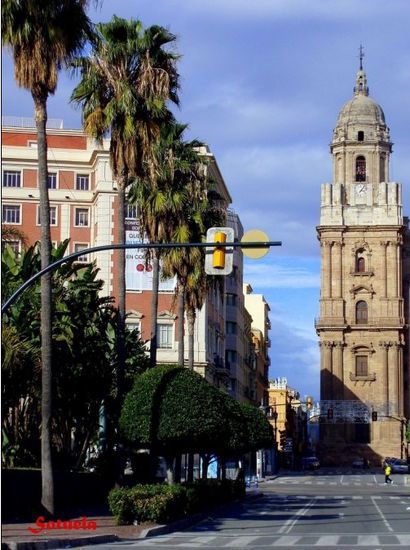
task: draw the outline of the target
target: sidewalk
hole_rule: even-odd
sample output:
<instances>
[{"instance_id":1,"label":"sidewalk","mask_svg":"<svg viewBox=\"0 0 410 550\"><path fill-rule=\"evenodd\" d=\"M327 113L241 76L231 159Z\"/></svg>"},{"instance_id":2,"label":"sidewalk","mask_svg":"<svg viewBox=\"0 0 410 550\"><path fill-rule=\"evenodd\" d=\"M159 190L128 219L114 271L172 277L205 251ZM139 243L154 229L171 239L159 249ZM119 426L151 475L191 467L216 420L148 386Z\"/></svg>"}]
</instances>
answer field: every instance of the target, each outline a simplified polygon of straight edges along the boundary
<instances>
[{"instance_id":1,"label":"sidewalk","mask_svg":"<svg viewBox=\"0 0 410 550\"><path fill-rule=\"evenodd\" d=\"M82 545L109 542L124 539L135 539L144 536L144 532L153 527L148 525L116 525L114 518L109 512L95 513L91 511L88 515L81 516L73 514L65 514L61 516L61 527L65 521L81 520L86 516L86 524L93 525L88 522L95 522L96 529L56 529L45 529L38 533L32 533L28 527L38 530L42 527L36 524L37 517L31 522L3 523L2 528L2 550L44 550L54 548L68 548Z\"/></svg>"},{"instance_id":2,"label":"sidewalk","mask_svg":"<svg viewBox=\"0 0 410 550\"><path fill-rule=\"evenodd\" d=\"M116 525L114 518L108 511L95 510L83 515L65 514L61 516L61 527L64 521L73 521L78 520L83 521L83 517L86 517L85 524L95 521L96 529L45 529L36 534L30 531L29 527L36 529L40 528L36 523L37 518L33 518L32 522L11 522L2 524L2 550L44 550L62 548L70 548L83 545L98 544L124 540L130 540L158 535L184 529L201 521L217 510L232 503L225 503L215 508L189 516L165 525L148 524L134 525ZM253 498L262 494L258 491L253 489L248 492L245 498Z\"/></svg>"}]
</instances>

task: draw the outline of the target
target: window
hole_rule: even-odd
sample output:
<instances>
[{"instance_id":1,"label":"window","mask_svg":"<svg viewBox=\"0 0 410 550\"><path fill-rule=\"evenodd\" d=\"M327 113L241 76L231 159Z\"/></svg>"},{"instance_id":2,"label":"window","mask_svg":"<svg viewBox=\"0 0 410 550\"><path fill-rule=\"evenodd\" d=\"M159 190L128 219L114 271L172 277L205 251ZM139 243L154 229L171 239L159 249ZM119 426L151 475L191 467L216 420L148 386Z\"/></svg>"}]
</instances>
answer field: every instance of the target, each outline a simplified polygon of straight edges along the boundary
<instances>
[{"instance_id":1,"label":"window","mask_svg":"<svg viewBox=\"0 0 410 550\"><path fill-rule=\"evenodd\" d=\"M50 206L50 225L52 226L56 226L57 224L57 207L55 206ZM38 204L37 209L37 225L41 225L40 216L40 208Z\"/></svg>"},{"instance_id":2,"label":"window","mask_svg":"<svg viewBox=\"0 0 410 550\"><path fill-rule=\"evenodd\" d=\"M368 356L366 355L357 355L355 358L355 375L358 376L367 376L368 374Z\"/></svg>"},{"instance_id":3,"label":"window","mask_svg":"<svg viewBox=\"0 0 410 550\"><path fill-rule=\"evenodd\" d=\"M89 248L89 245L85 243L75 243L74 246L74 252L79 252L88 248ZM80 262L88 262L88 258L87 254L85 254L77 257L75 261Z\"/></svg>"},{"instance_id":4,"label":"window","mask_svg":"<svg viewBox=\"0 0 410 550\"><path fill-rule=\"evenodd\" d=\"M173 324L157 324L158 338L158 347L162 349L171 349L173 342Z\"/></svg>"},{"instance_id":5,"label":"window","mask_svg":"<svg viewBox=\"0 0 410 550\"><path fill-rule=\"evenodd\" d=\"M235 363L236 363L237 359L237 352L234 350L226 350L225 354L226 364L229 369L230 364Z\"/></svg>"},{"instance_id":6,"label":"window","mask_svg":"<svg viewBox=\"0 0 410 550\"><path fill-rule=\"evenodd\" d=\"M125 207L125 218L128 219L136 219L137 217L137 207L138 206L134 205L127 204Z\"/></svg>"},{"instance_id":7,"label":"window","mask_svg":"<svg viewBox=\"0 0 410 550\"><path fill-rule=\"evenodd\" d=\"M3 187L21 187L21 175L19 171L4 171L3 174Z\"/></svg>"},{"instance_id":8,"label":"window","mask_svg":"<svg viewBox=\"0 0 410 550\"><path fill-rule=\"evenodd\" d=\"M140 335L141 333L141 323L137 322L127 322L126 325L127 329L131 332L137 331Z\"/></svg>"},{"instance_id":9,"label":"window","mask_svg":"<svg viewBox=\"0 0 410 550\"><path fill-rule=\"evenodd\" d=\"M235 306L236 304L237 299L237 295L232 293L227 293L226 296L226 304L231 306Z\"/></svg>"},{"instance_id":10,"label":"window","mask_svg":"<svg viewBox=\"0 0 410 550\"><path fill-rule=\"evenodd\" d=\"M8 205L3 205L2 212L2 219L3 223L18 224L22 223L21 222L21 206L19 205L12 205L6 204Z\"/></svg>"},{"instance_id":11,"label":"window","mask_svg":"<svg viewBox=\"0 0 410 550\"><path fill-rule=\"evenodd\" d=\"M3 244L6 245L10 246L16 256L19 256L21 249L21 241L17 240L5 240Z\"/></svg>"},{"instance_id":12,"label":"window","mask_svg":"<svg viewBox=\"0 0 410 550\"><path fill-rule=\"evenodd\" d=\"M228 321L226 323L226 333L229 334L237 334L237 323Z\"/></svg>"},{"instance_id":13,"label":"window","mask_svg":"<svg viewBox=\"0 0 410 550\"><path fill-rule=\"evenodd\" d=\"M75 211L75 226L88 226L89 224L88 216L89 212L87 208L76 208Z\"/></svg>"},{"instance_id":14,"label":"window","mask_svg":"<svg viewBox=\"0 0 410 550\"><path fill-rule=\"evenodd\" d=\"M358 131L358 141L364 141L364 132L362 131Z\"/></svg>"},{"instance_id":15,"label":"window","mask_svg":"<svg viewBox=\"0 0 410 550\"><path fill-rule=\"evenodd\" d=\"M357 259L356 272L363 273L365 272L365 259L362 257L358 257Z\"/></svg>"},{"instance_id":16,"label":"window","mask_svg":"<svg viewBox=\"0 0 410 550\"><path fill-rule=\"evenodd\" d=\"M76 190L89 190L89 175L80 174L76 174Z\"/></svg>"},{"instance_id":17,"label":"window","mask_svg":"<svg viewBox=\"0 0 410 550\"><path fill-rule=\"evenodd\" d=\"M49 173L47 177L47 185L48 189L56 189L57 187L57 174L55 173Z\"/></svg>"},{"instance_id":18,"label":"window","mask_svg":"<svg viewBox=\"0 0 410 550\"><path fill-rule=\"evenodd\" d=\"M356 305L356 323L359 324L367 324L368 318L368 312L367 303L364 301L358 301Z\"/></svg>"},{"instance_id":19,"label":"window","mask_svg":"<svg viewBox=\"0 0 410 550\"><path fill-rule=\"evenodd\" d=\"M356 181L360 182L361 181L366 181L366 161L364 156L358 156L356 160Z\"/></svg>"}]
</instances>

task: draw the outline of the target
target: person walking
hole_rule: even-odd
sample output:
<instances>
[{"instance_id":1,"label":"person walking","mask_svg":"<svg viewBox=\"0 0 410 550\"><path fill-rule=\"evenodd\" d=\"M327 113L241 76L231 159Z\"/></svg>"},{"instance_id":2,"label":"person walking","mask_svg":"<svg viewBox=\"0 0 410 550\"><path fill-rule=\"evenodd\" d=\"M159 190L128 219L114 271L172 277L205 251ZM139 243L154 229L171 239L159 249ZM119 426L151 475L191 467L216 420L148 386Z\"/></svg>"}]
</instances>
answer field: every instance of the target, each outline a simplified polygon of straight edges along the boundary
<instances>
[{"instance_id":1,"label":"person walking","mask_svg":"<svg viewBox=\"0 0 410 550\"><path fill-rule=\"evenodd\" d=\"M384 472L385 476L385 483L387 484L391 484L392 482L391 478L389 477L391 473L391 466L387 463L385 466Z\"/></svg>"}]
</instances>

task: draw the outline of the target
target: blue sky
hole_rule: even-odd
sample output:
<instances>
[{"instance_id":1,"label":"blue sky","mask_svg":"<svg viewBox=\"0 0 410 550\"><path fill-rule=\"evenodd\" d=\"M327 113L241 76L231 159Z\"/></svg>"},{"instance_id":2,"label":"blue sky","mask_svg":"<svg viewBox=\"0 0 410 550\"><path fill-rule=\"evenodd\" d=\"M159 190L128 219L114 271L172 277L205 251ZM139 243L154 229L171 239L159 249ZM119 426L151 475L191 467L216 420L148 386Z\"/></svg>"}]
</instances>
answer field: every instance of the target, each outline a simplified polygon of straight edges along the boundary
<instances>
[{"instance_id":1,"label":"blue sky","mask_svg":"<svg viewBox=\"0 0 410 550\"><path fill-rule=\"evenodd\" d=\"M371 95L383 108L394 144L390 167L390 180L402 182L404 213L410 215L410 131L410 35L408 31L410 4L407 0L237 0L106 0L99 7L90 9L90 17L96 22L109 20L114 13L121 17L139 19L147 26L157 24L165 26L178 37L176 49L181 56L179 71L181 75L181 107L176 113L177 118L190 126L188 137L206 141L214 154L233 199L233 207L239 215L246 230L257 228L266 232L271 240L282 241L282 247L274 247L262 260L246 260L245 277L256 293L263 293L271 308L271 359L270 378L287 377L288 383L303 395L319 396L319 354L313 319L318 315L320 268L316 226L319 222L320 184L332 180L332 167L329 146L338 114L343 104L351 98L358 63L359 45L363 44L365 53L364 64ZM4 115L33 116L31 95L15 87L11 59L4 54L2 69L2 111ZM56 95L49 101L49 118L63 118L65 128L81 127L80 113L67 103L75 82L62 73Z\"/></svg>"}]
</instances>

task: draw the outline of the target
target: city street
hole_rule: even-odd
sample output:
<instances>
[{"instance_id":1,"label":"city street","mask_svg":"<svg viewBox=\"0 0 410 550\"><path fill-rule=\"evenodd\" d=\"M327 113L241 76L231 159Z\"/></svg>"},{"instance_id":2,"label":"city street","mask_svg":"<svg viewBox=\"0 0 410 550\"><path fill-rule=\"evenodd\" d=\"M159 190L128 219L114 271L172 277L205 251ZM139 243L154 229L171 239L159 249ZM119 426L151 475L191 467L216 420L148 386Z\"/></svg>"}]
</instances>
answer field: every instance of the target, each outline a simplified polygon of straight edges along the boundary
<instances>
[{"instance_id":1,"label":"city street","mask_svg":"<svg viewBox=\"0 0 410 550\"><path fill-rule=\"evenodd\" d=\"M227 507L218 514L212 513L200 523L182 531L137 541L108 544L95 547L116 550L165 548L170 550L178 548L205 548L254 549L273 548L277 549L295 547L308 550L313 547L351 549L359 547L376 550L388 550L400 548L410 549L410 475L393 475L394 484L386 487L381 471L376 473L350 470L341 471L324 468L316 472L308 473L286 472L275 479L260 484L258 489L251 488L250 493L261 495Z\"/></svg>"}]
</instances>

